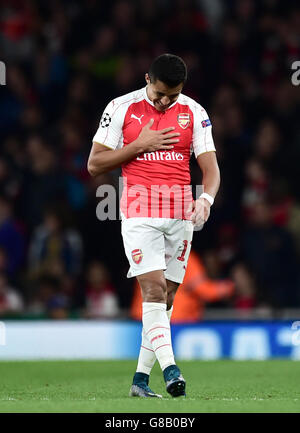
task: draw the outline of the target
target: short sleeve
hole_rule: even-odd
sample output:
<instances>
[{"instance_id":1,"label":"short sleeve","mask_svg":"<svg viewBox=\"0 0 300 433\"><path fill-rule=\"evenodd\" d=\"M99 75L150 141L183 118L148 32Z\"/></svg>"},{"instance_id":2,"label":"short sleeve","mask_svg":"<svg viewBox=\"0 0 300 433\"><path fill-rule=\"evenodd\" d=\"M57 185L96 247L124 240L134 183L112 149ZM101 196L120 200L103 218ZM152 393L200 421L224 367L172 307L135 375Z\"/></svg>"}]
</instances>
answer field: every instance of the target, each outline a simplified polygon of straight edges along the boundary
<instances>
[{"instance_id":1,"label":"short sleeve","mask_svg":"<svg viewBox=\"0 0 300 433\"><path fill-rule=\"evenodd\" d=\"M193 132L192 145L194 153L196 158L201 154L207 152L216 150L214 144L212 133L212 127L211 122L206 111L200 106L202 105L197 104L193 111L194 119L194 128Z\"/></svg>"},{"instance_id":2,"label":"short sleeve","mask_svg":"<svg viewBox=\"0 0 300 433\"><path fill-rule=\"evenodd\" d=\"M124 109L121 109L120 104L117 104L113 99L107 106L104 111L100 120L98 129L96 133L93 138L93 142L96 142L104 145L112 149L116 149L122 136L122 131L124 119Z\"/></svg>"}]
</instances>

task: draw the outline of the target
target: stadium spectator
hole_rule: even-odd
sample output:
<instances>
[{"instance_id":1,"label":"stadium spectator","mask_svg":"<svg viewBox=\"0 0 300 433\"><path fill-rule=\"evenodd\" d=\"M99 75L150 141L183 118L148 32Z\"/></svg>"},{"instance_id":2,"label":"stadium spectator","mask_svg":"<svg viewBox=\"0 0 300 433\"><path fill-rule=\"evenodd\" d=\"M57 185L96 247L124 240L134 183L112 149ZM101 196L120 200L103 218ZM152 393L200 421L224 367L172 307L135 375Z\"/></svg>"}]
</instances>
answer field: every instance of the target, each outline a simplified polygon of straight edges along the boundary
<instances>
[{"instance_id":1,"label":"stadium spectator","mask_svg":"<svg viewBox=\"0 0 300 433\"><path fill-rule=\"evenodd\" d=\"M256 157L263 165L268 172L272 173L273 176L277 176L281 174L285 174L284 169L285 168L283 164L285 160L284 155L283 156L284 151L281 145L281 138L280 133L276 124L270 119L266 119L260 123L256 136L254 139L254 152Z\"/></svg>"},{"instance_id":2,"label":"stadium spectator","mask_svg":"<svg viewBox=\"0 0 300 433\"><path fill-rule=\"evenodd\" d=\"M83 138L80 132L80 129L73 126L71 122L66 121L63 125L62 130L62 153L63 161L62 166L64 174L65 191L67 196L67 199L73 209L80 210L86 205L87 196L86 177L86 171L85 167L86 163L86 156L82 147Z\"/></svg>"},{"instance_id":3,"label":"stadium spectator","mask_svg":"<svg viewBox=\"0 0 300 433\"><path fill-rule=\"evenodd\" d=\"M58 155L54 148L49 145L41 135L35 135L29 137L27 144L27 150L29 161L29 166L27 171L24 176L23 187L21 193L21 203L23 214L27 223L31 228L41 223L46 205L54 201L64 200L66 195L64 181L64 176L59 168L58 159Z\"/></svg>"},{"instance_id":4,"label":"stadium spectator","mask_svg":"<svg viewBox=\"0 0 300 433\"><path fill-rule=\"evenodd\" d=\"M235 264L231 271L231 276L233 281L235 285L235 292L233 300L233 304L234 308L238 310L243 312L247 312L252 309L256 307L258 302L257 298L257 294L258 290L256 286L254 277L247 267L243 262Z\"/></svg>"},{"instance_id":5,"label":"stadium spectator","mask_svg":"<svg viewBox=\"0 0 300 433\"><path fill-rule=\"evenodd\" d=\"M10 200L3 196L0 196L0 247L5 251L6 259L6 267L5 271L11 276L15 274L20 268L23 263L24 258L25 238L20 225L14 217L13 213L12 204Z\"/></svg>"},{"instance_id":6,"label":"stadium spectator","mask_svg":"<svg viewBox=\"0 0 300 433\"><path fill-rule=\"evenodd\" d=\"M269 183L269 178L268 174L263 165L260 159L249 159L246 164L245 169L245 174L246 178L245 185L243 193L242 202L243 210L243 216L245 221L252 217L253 207L259 202L265 199L267 195Z\"/></svg>"},{"instance_id":7,"label":"stadium spectator","mask_svg":"<svg viewBox=\"0 0 300 433\"><path fill-rule=\"evenodd\" d=\"M115 289L111 283L109 278L108 271L102 263L98 261L94 261L89 264L87 271L85 292L86 306L84 316L88 318L114 318L118 316L120 312Z\"/></svg>"},{"instance_id":8,"label":"stadium spectator","mask_svg":"<svg viewBox=\"0 0 300 433\"><path fill-rule=\"evenodd\" d=\"M34 316L45 318L60 319L65 319L69 317L70 312L71 300L67 294L64 291L62 287L61 280L54 276L45 274L36 281L34 288L31 288L30 299L27 306L27 314Z\"/></svg>"},{"instance_id":9,"label":"stadium spectator","mask_svg":"<svg viewBox=\"0 0 300 433\"><path fill-rule=\"evenodd\" d=\"M17 197L19 190L19 180L16 175L10 167L8 162L5 158L1 157L0 160L0 194L2 194L7 197L10 197L14 201Z\"/></svg>"},{"instance_id":10,"label":"stadium spectator","mask_svg":"<svg viewBox=\"0 0 300 433\"><path fill-rule=\"evenodd\" d=\"M209 276L212 278L224 278L225 275L228 275L228 271L234 261L238 255L239 251L239 235L240 237L239 229L231 223L224 223L220 225L218 230L216 234L215 248L211 249L206 249L203 255L203 259Z\"/></svg>"},{"instance_id":11,"label":"stadium spectator","mask_svg":"<svg viewBox=\"0 0 300 433\"><path fill-rule=\"evenodd\" d=\"M29 252L29 260L28 264L29 270L29 277L35 279L44 274L52 275L61 278L65 274L74 278L80 274L82 263L82 241L79 232L67 225L65 210L59 206L55 206L46 210L43 223L35 229L30 243Z\"/></svg>"},{"instance_id":12,"label":"stadium spectator","mask_svg":"<svg viewBox=\"0 0 300 433\"><path fill-rule=\"evenodd\" d=\"M300 258L300 205L299 201L295 201L290 208L288 218L287 224L287 228L291 234L293 238L297 252L298 258Z\"/></svg>"},{"instance_id":13,"label":"stadium spectator","mask_svg":"<svg viewBox=\"0 0 300 433\"><path fill-rule=\"evenodd\" d=\"M265 301L275 307L288 307L292 308L299 304L299 264L293 240L289 232L283 227L276 226L272 221L271 206L265 202L256 204L252 218L248 226L243 235L242 242L242 250L246 261L253 270L261 294Z\"/></svg>"},{"instance_id":14,"label":"stadium spectator","mask_svg":"<svg viewBox=\"0 0 300 433\"><path fill-rule=\"evenodd\" d=\"M4 273L0 271L0 316L6 316L10 314L16 314L24 312L24 303L22 297L15 288L11 287L8 281L7 277Z\"/></svg>"},{"instance_id":15,"label":"stadium spectator","mask_svg":"<svg viewBox=\"0 0 300 433\"><path fill-rule=\"evenodd\" d=\"M6 250L4 248L0 247L0 272L4 272L4 274L7 270L7 257Z\"/></svg>"}]
</instances>

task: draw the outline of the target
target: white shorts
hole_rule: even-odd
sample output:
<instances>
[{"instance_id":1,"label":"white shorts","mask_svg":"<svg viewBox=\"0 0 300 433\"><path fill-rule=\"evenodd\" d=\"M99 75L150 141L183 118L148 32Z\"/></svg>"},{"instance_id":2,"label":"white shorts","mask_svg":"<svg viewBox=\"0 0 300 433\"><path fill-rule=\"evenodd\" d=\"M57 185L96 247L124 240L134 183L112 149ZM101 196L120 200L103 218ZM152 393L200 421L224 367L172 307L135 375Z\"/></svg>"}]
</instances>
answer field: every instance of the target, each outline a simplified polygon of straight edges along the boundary
<instances>
[{"instance_id":1,"label":"white shorts","mask_svg":"<svg viewBox=\"0 0 300 433\"><path fill-rule=\"evenodd\" d=\"M138 217L136 218L122 218L122 234L126 256L127 256L130 266L127 276L128 278L136 276L156 270L164 270L165 278L178 283L182 283L185 273L190 252L193 235L193 226L192 221L166 218L158 218Z\"/></svg>"}]
</instances>

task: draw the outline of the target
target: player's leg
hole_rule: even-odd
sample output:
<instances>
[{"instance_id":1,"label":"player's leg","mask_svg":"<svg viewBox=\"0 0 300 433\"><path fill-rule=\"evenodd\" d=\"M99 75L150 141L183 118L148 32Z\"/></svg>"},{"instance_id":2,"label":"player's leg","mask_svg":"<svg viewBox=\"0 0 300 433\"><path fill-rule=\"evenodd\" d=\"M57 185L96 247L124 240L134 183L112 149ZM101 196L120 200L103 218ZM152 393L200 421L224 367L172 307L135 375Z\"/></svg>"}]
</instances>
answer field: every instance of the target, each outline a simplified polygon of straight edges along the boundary
<instances>
[{"instance_id":1,"label":"player's leg","mask_svg":"<svg viewBox=\"0 0 300 433\"><path fill-rule=\"evenodd\" d=\"M168 309L172 308L173 303L179 284L183 281L190 251L193 232L193 225L188 221L175 220L169 224L165 233L166 262L167 268L164 273L167 283L167 307ZM166 384L166 389L171 395L176 396L185 395L185 381L179 369L176 365L172 365L164 370L164 377Z\"/></svg>"},{"instance_id":2,"label":"player's leg","mask_svg":"<svg viewBox=\"0 0 300 433\"><path fill-rule=\"evenodd\" d=\"M162 229L163 223L161 219L157 219L156 224L153 219L145 219L135 218L122 221L122 232L125 250L130 266L128 277L137 276L140 285L142 290L143 302L143 323L144 331L151 345L151 348L156 356L163 371L176 370L178 370L175 363L171 342L170 331L170 325L166 311L167 307L167 286L163 271L166 267L165 256L166 256L164 231ZM147 373L137 372L134 377L133 384L130 395L151 396L156 396L156 393L149 394L148 384L149 376ZM143 390L143 395L136 391L136 387ZM176 395L176 392L171 394Z\"/></svg>"},{"instance_id":3,"label":"player's leg","mask_svg":"<svg viewBox=\"0 0 300 433\"><path fill-rule=\"evenodd\" d=\"M152 351L152 346L145 332L144 327L142 330L142 339L140 351L138 361L137 372L142 372L146 374L150 375L152 369L156 361L156 356L153 350ZM167 286L167 308L166 312L168 317L170 323L173 310L173 303L176 292L179 284L169 280L166 280Z\"/></svg>"},{"instance_id":4,"label":"player's leg","mask_svg":"<svg viewBox=\"0 0 300 433\"><path fill-rule=\"evenodd\" d=\"M165 283L162 269L166 269L164 237L162 231L154 224L153 219L143 218L132 218L122 220L122 233L125 251L130 264L130 268L127 277L139 276L145 276L142 286L146 287L147 297L148 301L158 301L166 303L166 288L162 289ZM146 332L143 328L143 340L137 370L134 376L130 394L132 396L149 397L158 396L160 395L153 393L149 387L149 374L156 358L153 348L151 343L147 343ZM158 271L160 279L157 283L157 273ZM154 282L151 276L154 273L155 275ZM146 278L149 273L151 278Z\"/></svg>"},{"instance_id":5,"label":"player's leg","mask_svg":"<svg viewBox=\"0 0 300 433\"><path fill-rule=\"evenodd\" d=\"M146 273L137 277L142 291L143 307L143 338L137 370L135 374L131 391L131 395L148 396L158 396L150 390L148 385L150 372L157 358L163 371L171 365L175 365L174 357L171 343L169 319L166 312L167 304L167 284L162 270L158 270L152 272Z\"/></svg>"},{"instance_id":6,"label":"player's leg","mask_svg":"<svg viewBox=\"0 0 300 433\"><path fill-rule=\"evenodd\" d=\"M151 344L147 336L144 327L142 329L142 338L138 361L135 376L134 374L133 384L140 384L142 381L147 387L147 391L144 389L135 389L135 394L138 396L153 396L162 397L159 395L154 393L149 387L149 379L151 371L156 361L156 356ZM170 323L173 307L171 307L167 312L168 319Z\"/></svg>"},{"instance_id":7,"label":"player's leg","mask_svg":"<svg viewBox=\"0 0 300 433\"><path fill-rule=\"evenodd\" d=\"M167 307L167 284L162 270L158 270L144 274L137 277L142 291L143 306L143 325L146 337L150 343L162 369L163 370L170 365L175 363L170 337L170 326L168 317L166 313Z\"/></svg>"},{"instance_id":8,"label":"player's leg","mask_svg":"<svg viewBox=\"0 0 300 433\"><path fill-rule=\"evenodd\" d=\"M154 365L156 361L156 357L155 353L152 348L152 346L147 336L143 326L142 331L142 338L137 367L136 372L145 374L149 376ZM173 309L172 305L173 301L178 285L179 284L167 280L167 310L167 314L169 322L170 322Z\"/></svg>"},{"instance_id":9,"label":"player's leg","mask_svg":"<svg viewBox=\"0 0 300 433\"><path fill-rule=\"evenodd\" d=\"M143 301L143 326L147 337L150 343L162 370L166 384L168 392L174 397L185 395L185 382L175 362L171 339L171 333L169 320L166 312L167 308L168 290L167 282L162 271L158 271L140 276L138 278L142 291ZM173 295L170 293L170 299L173 299ZM176 286L172 285L172 292Z\"/></svg>"},{"instance_id":10,"label":"player's leg","mask_svg":"<svg viewBox=\"0 0 300 433\"><path fill-rule=\"evenodd\" d=\"M152 368L156 360L156 354L143 323L142 336L142 340L136 372L134 376L130 394L131 396L150 397L162 397L154 392L149 388L149 376ZM144 315L144 311L149 306L155 309L157 303L159 308L166 304L167 294L167 289L163 271L158 270L141 275L137 277L142 292L143 306L143 317Z\"/></svg>"},{"instance_id":11,"label":"player's leg","mask_svg":"<svg viewBox=\"0 0 300 433\"><path fill-rule=\"evenodd\" d=\"M173 221L166 233L165 246L167 259L167 268L163 275L170 277L162 280L160 273L156 274L158 278L153 278L155 273L146 274L138 277L139 282L142 289L143 303L143 314L148 302L155 301L162 302L165 295L161 295L166 293L166 308L169 321L172 313L172 307L175 295L178 288L179 284L183 280L187 263L193 231L191 226L188 222L178 221ZM160 364L164 373L164 377L167 387L167 391L174 396L185 395L185 382L178 367L176 366L173 354L171 363L167 366ZM149 375L154 364L156 352L153 347L153 342L149 332L145 332L145 324L143 327L143 336L137 371L139 370L143 371L145 375ZM160 330L158 326L157 330Z\"/></svg>"},{"instance_id":12,"label":"player's leg","mask_svg":"<svg viewBox=\"0 0 300 433\"><path fill-rule=\"evenodd\" d=\"M150 373L156 361L156 356L151 344L147 336L143 326L142 333L142 339L136 372L134 379L134 383L136 381L138 384L142 379L148 387ZM167 314L169 322L170 322L173 309L173 303L176 292L179 285L178 283L168 280L166 280L167 286ZM140 393L144 393L144 391L140 389Z\"/></svg>"},{"instance_id":13,"label":"player's leg","mask_svg":"<svg viewBox=\"0 0 300 433\"><path fill-rule=\"evenodd\" d=\"M185 386L186 384L184 379L178 366L174 362L174 365L171 365L164 370L164 379L166 384L166 388L167 392L171 394L174 397L185 396ZM172 314L173 308L173 304L176 293L179 286L179 283L172 281L167 279L167 312L170 319Z\"/></svg>"}]
</instances>

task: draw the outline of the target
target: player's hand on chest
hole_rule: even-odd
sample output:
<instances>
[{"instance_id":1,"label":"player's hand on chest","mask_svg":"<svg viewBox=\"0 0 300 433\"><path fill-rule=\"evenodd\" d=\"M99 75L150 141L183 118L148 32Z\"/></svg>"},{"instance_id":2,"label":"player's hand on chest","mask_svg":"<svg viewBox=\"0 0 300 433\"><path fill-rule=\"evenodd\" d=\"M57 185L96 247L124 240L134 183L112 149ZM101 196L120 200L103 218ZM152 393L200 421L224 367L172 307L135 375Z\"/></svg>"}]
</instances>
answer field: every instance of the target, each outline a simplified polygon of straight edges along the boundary
<instances>
[{"instance_id":1,"label":"player's hand on chest","mask_svg":"<svg viewBox=\"0 0 300 433\"><path fill-rule=\"evenodd\" d=\"M169 146L169 149L182 150L190 148L192 137L192 126L191 115L188 113L174 111L168 112L156 113L151 112L147 113L139 113L132 112L128 115L123 127L124 144L126 145L134 141L139 137L148 140L150 144L174 146L173 148ZM150 119L153 119L153 123L149 126ZM155 131L157 135L155 135L150 131ZM146 150L148 151L159 150L157 149ZM169 150L166 148L160 148L161 149Z\"/></svg>"}]
</instances>

